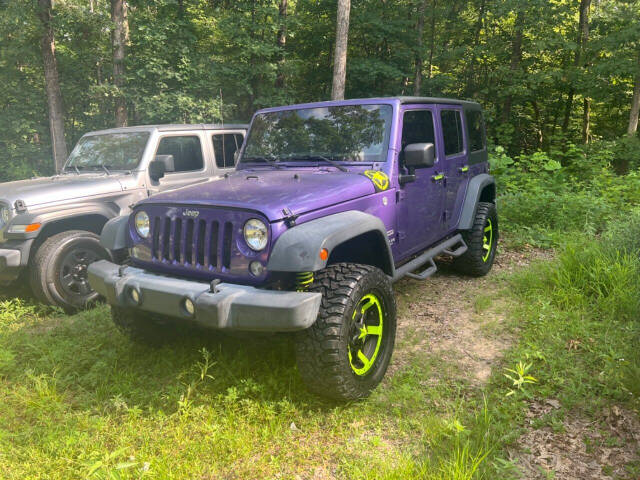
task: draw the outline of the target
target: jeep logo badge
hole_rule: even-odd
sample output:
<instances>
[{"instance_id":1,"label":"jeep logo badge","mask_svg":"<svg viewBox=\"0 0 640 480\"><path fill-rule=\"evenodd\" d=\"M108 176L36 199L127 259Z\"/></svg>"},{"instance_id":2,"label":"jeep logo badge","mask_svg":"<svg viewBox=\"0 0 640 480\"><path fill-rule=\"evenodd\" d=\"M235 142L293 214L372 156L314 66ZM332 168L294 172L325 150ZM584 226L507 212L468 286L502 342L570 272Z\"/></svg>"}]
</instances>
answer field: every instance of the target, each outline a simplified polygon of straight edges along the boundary
<instances>
[{"instance_id":1,"label":"jeep logo badge","mask_svg":"<svg viewBox=\"0 0 640 480\"><path fill-rule=\"evenodd\" d=\"M200 212L196 210L184 210L183 212L183 216L192 217L190 218L195 218L199 216Z\"/></svg>"}]
</instances>

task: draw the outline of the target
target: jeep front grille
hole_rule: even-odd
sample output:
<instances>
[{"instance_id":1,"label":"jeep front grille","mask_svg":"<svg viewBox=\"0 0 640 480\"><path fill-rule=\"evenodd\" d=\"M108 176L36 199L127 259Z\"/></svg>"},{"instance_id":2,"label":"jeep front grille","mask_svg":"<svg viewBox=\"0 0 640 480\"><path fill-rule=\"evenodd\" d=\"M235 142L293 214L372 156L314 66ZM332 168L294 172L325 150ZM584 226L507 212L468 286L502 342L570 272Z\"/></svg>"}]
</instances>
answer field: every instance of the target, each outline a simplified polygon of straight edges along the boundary
<instances>
[{"instance_id":1,"label":"jeep front grille","mask_svg":"<svg viewBox=\"0 0 640 480\"><path fill-rule=\"evenodd\" d=\"M223 268L229 269L231 265L233 234L233 223L223 221L221 230L219 220L210 220L163 216L156 216L153 221L152 246L153 260L181 264L186 266L216 270Z\"/></svg>"}]
</instances>

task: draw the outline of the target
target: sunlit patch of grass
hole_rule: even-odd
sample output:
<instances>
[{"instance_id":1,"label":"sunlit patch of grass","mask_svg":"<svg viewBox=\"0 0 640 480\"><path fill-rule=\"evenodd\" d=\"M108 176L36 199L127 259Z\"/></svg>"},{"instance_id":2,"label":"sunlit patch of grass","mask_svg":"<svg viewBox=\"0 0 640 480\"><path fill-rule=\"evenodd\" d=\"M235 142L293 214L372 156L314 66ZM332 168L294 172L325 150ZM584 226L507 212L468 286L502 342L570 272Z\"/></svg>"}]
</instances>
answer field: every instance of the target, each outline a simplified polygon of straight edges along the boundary
<instances>
[{"instance_id":1,"label":"sunlit patch of grass","mask_svg":"<svg viewBox=\"0 0 640 480\"><path fill-rule=\"evenodd\" d=\"M492 295L478 295L474 300L474 310L476 314L481 314L487 311L492 305L494 298Z\"/></svg>"}]
</instances>

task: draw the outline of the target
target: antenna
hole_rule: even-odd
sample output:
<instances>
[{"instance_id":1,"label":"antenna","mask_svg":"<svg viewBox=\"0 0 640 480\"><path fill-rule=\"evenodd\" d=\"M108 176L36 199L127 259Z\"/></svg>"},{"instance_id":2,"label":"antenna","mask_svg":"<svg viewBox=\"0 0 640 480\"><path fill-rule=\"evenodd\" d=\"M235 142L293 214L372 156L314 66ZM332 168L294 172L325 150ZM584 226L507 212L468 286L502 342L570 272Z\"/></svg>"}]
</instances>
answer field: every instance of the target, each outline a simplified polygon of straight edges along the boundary
<instances>
[{"instance_id":1,"label":"antenna","mask_svg":"<svg viewBox=\"0 0 640 480\"><path fill-rule=\"evenodd\" d=\"M220 88L220 114L222 127L224 127L224 116L223 101L223 97L222 88Z\"/></svg>"}]
</instances>

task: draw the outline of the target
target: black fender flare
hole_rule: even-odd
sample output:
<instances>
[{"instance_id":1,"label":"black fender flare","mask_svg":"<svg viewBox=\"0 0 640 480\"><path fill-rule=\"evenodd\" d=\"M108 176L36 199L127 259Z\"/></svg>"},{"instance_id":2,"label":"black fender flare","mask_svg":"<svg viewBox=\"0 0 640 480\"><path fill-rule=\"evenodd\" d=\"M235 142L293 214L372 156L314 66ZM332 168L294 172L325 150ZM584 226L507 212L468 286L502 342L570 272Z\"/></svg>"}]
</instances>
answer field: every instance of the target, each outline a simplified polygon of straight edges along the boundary
<instances>
[{"instance_id":1,"label":"black fender flare","mask_svg":"<svg viewBox=\"0 0 640 480\"><path fill-rule=\"evenodd\" d=\"M103 228L100 239L101 245L108 250L115 251L121 250L128 247L128 224L130 215L124 215L113 218L107 222Z\"/></svg>"},{"instance_id":2,"label":"black fender flare","mask_svg":"<svg viewBox=\"0 0 640 480\"><path fill-rule=\"evenodd\" d=\"M320 270L326 267L328 260L320 259L320 250L327 249L330 258L332 250L347 241L364 234L372 232L382 238L387 249L379 254L386 256L384 263L389 266L385 270L388 275L393 276L394 270L393 258L384 223L376 216L360 211L351 210L312 220L291 228L282 234L276 241L271 253L267 267L268 271L295 272L312 272Z\"/></svg>"},{"instance_id":3,"label":"black fender flare","mask_svg":"<svg viewBox=\"0 0 640 480\"><path fill-rule=\"evenodd\" d=\"M12 218L9 225L22 225L41 224L41 226L36 232L14 234L6 233L7 239L19 239L21 240L37 238L46 227L57 222L76 219L89 216L99 216L108 220L115 217L120 213L107 205L101 204L84 204L62 209L59 207L32 213L25 213L19 214Z\"/></svg>"},{"instance_id":4,"label":"black fender flare","mask_svg":"<svg viewBox=\"0 0 640 480\"><path fill-rule=\"evenodd\" d=\"M481 174L472 178L469 183L462 209L458 229L461 230L468 230L472 228L474 219L476 214L477 206L484 190L488 187L493 185L494 191L495 193L495 180L493 176L486 174ZM495 203L495 196L492 196L491 201Z\"/></svg>"}]
</instances>

